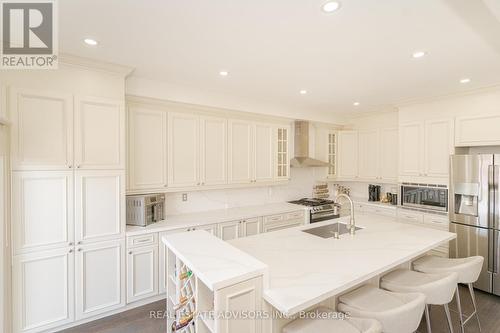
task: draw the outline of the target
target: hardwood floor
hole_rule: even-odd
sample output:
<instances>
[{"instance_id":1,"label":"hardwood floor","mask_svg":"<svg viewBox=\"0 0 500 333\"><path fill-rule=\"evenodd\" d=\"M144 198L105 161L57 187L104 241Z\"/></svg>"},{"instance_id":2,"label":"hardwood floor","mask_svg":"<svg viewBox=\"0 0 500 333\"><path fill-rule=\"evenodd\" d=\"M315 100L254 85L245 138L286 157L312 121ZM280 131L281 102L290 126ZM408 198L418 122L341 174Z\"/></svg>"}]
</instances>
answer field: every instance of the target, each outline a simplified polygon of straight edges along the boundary
<instances>
[{"instance_id":1,"label":"hardwood floor","mask_svg":"<svg viewBox=\"0 0 500 333\"><path fill-rule=\"evenodd\" d=\"M161 311L165 309L165 301L159 301L131 310L70 329L61 332L68 333L157 333L166 333L166 323L164 319L160 319L150 318L150 311ZM478 291L476 291L476 295L479 311L479 316L482 327L482 333L500 333L500 297L495 296ZM433 333L448 333L447 325L443 307L436 306L431 308L431 321ZM473 308L467 288L461 288L461 293L462 306L465 313L471 313ZM479 333L478 325L474 318L466 326L466 333ZM454 324L454 331L459 333L458 315L452 312L452 320ZM418 332L425 333L426 329L425 319L423 319ZM453 309L457 309L454 301L450 306Z\"/></svg>"}]
</instances>

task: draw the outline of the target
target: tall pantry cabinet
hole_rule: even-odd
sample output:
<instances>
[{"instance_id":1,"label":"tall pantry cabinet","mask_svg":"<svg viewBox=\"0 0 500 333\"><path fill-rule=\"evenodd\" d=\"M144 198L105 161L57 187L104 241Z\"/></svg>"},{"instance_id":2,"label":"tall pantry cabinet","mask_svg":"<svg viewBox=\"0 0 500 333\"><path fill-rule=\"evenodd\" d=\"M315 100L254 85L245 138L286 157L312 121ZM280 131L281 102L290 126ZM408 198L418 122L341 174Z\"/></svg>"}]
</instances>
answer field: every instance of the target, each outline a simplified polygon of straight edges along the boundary
<instances>
[{"instance_id":1,"label":"tall pantry cabinet","mask_svg":"<svg viewBox=\"0 0 500 333\"><path fill-rule=\"evenodd\" d=\"M12 123L11 155L12 165L13 290L13 314L14 332L36 332L49 329L89 317L123 306L125 302L125 252L124 243L125 221L125 117L123 101L34 90L12 89L10 91L10 116Z\"/></svg>"}]
</instances>

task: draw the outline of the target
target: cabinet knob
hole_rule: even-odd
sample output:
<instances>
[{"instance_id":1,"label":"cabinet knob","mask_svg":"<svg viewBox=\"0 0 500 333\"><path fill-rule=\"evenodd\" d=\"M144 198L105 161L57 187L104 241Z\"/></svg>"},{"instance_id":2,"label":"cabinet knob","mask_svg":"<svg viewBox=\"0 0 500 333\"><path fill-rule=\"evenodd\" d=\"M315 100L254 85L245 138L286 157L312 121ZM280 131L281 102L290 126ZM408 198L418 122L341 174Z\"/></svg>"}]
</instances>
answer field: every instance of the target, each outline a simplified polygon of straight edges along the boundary
<instances>
[{"instance_id":1,"label":"cabinet knob","mask_svg":"<svg viewBox=\"0 0 500 333\"><path fill-rule=\"evenodd\" d=\"M72 168L72 165L69 165L68 168Z\"/></svg>"},{"instance_id":2,"label":"cabinet knob","mask_svg":"<svg viewBox=\"0 0 500 333\"><path fill-rule=\"evenodd\" d=\"M70 248L69 253L72 253L73 251L73 249L71 249Z\"/></svg>"},{"instance_id":3,"label":"cabinet knob","mask_svg":"<svg viewBox=\"0 0 500 333\"><path fill-rule=\"evenodd\" d=\"M80 168L82 166L78 165L77 164L77 168Z\"/></svg>"},{"instance_id":4,"label":"cabinet knob","mask_svg":"<svg viewBox=\"0 0 500 333\"><path fill-rule=\"evenodd\" d=\"M77 251L80 252L83 250L80 248L78 248Z\"/></svg>"},{"instance_id":5,"label":"cabinet knob","mask_svg":"<svg viewBox=\"0 0 500 333\"><path fill-rule=\"evenodd\" d=\"M74 244L71 242L69 242L68 245L71 246Z\"/></svg>"},{"instance_id":6,"label":"cabinet knob","mask_svg":"<svg viewBox=\"0 0 500 333\"><path fill-rule=\"evenodd\" d=\"M128 254L131 255L132 255L132 251L129 251Z\"/></svg>"},{"instance_id":7,"label":"cabinet knob","mask_svg":"<svg viewBox=\"0 0 500 333\"><path fill-rule=\"evenodd\" d=\"M166 184L164 184L164 187L168 187L168 185Z\"/></svg>"},{"instance_id":8,"label":"cabinet knob","mask_svg":"<svg viewBox=\"0 0 500 333\"><path fill-rule=\"evenodd\" d=\"M78 245L82 244L82 241L78 241L77 243Z\"/></svg>"}]
</instances>

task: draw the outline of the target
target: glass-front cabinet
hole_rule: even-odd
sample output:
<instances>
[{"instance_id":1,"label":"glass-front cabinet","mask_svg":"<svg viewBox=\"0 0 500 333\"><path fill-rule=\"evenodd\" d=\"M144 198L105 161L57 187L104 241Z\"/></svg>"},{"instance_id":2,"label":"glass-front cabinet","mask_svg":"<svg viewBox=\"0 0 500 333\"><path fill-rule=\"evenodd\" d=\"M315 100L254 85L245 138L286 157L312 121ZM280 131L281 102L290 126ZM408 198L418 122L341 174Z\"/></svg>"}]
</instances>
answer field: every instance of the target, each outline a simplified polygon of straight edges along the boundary
<instances>
[{"instance_id":1,"label":"glass-front cabinet","mask_svg":"<svg viewBox=\"0 0 500 333\"><path fill-rule=\"evenodd\" d=\"M276 165L275 163L276 177L277 179L286 180L290 179L290 163L289 146L290 126L281 126L277 128L276 139Z\"/></svg>"},{"instance_id":2,"label":"glass-front cabinet","mask_svg":"<svg viewBox=\"0 0 500 333\"><path fill-rule=\"evenodd\" d=\"M328 168L328 172L327 177L330 178L335 178L336 176L336 169L337 163L336 165L337 157L337 133L333 131L332 131L328 133L327 152L327 160L330 165Z\"/></svg>"}]
</instances>

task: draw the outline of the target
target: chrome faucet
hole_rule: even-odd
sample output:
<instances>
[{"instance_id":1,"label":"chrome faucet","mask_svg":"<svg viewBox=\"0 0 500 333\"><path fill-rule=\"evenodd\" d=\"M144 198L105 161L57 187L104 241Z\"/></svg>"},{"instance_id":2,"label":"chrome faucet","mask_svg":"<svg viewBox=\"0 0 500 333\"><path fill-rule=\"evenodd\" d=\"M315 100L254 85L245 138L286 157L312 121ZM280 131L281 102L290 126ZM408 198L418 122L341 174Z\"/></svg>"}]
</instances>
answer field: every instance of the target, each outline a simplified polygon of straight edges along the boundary
<instances>
[{"instance_id":1,"label":"chrome faucet","mask_svg":"<svg viewBox=\"0 0 500 333\"><path fill-rule=\"evenodd\" d=\"M340 204L338 201L339 201L339 199L343 197L347 199L350 203L350 209L351 213L350 217L349 230L351 235L354 235L356 230L354 214L354 204L351 198L347 195L343 193L339 194L338 194L336 198L335 203Z\"/></svg>"}]
</instances>

